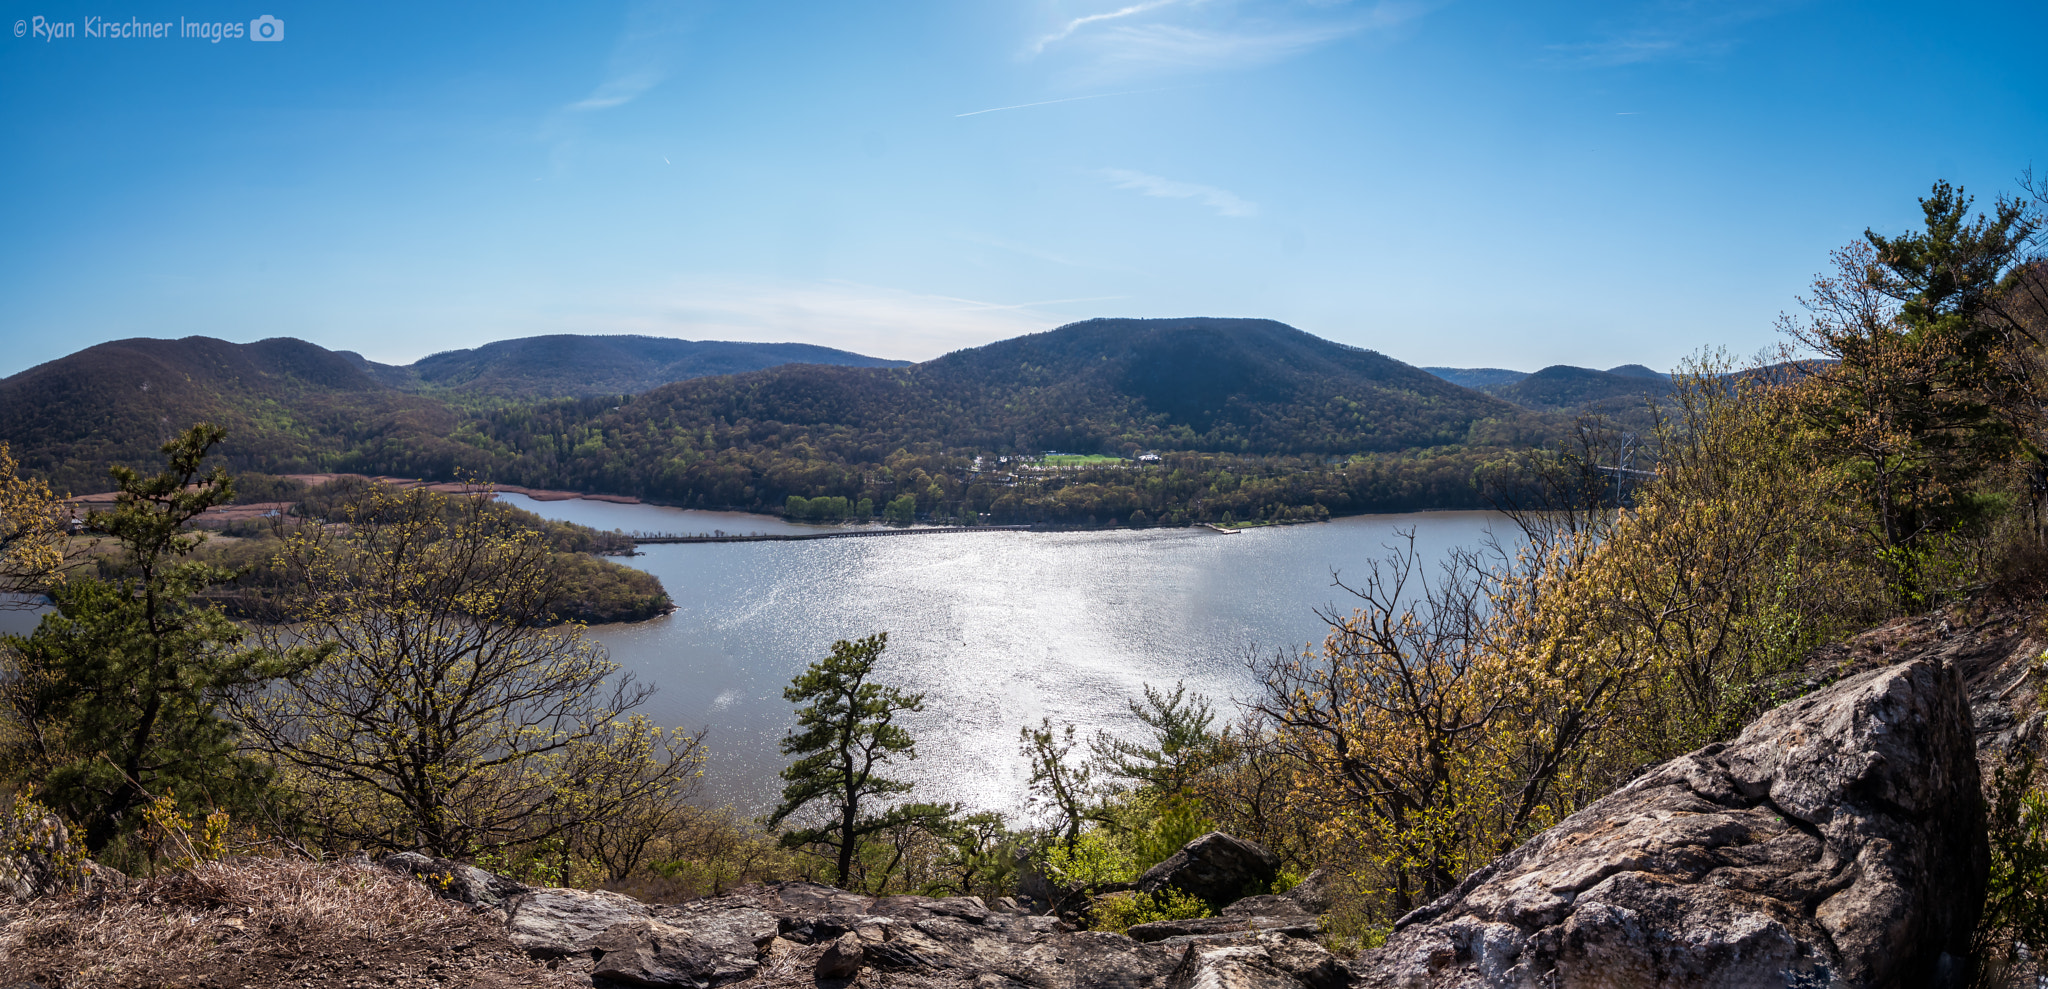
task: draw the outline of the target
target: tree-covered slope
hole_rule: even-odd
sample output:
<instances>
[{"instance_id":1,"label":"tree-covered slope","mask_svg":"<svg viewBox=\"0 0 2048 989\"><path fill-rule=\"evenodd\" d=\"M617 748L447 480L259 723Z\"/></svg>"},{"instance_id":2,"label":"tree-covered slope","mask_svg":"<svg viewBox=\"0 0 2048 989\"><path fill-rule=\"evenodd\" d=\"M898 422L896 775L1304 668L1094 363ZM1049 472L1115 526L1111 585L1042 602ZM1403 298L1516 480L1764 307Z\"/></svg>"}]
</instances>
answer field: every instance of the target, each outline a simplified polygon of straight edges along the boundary
<instances>
[{"instance_id":1,"label":"tree-covered slope","mask_svg":"<svg viewBox=\"0 0 2048 989\"><path fill-rule=\"evenodd\" d=\"M644 394L478 401L449 385L417 385L391 368L289 339L241 346L203 338L109 343L0 381L0 438L12 442L24 463L73 491L103 490L110 462L147 462L162 439L191 421L215 421L230 432L221 452L237 471L342 470L444 479L465 476L517 484L636 495L683 504L774 509L790 495L887 501L914 494L921 512L1083 519L1190 509L1185 519L1246 510L1464 507L1477 502L1472 471L1510 448L1541 441L1548 420L1377 353L1330 342L1270 320L1191 318L1092 320L960 352L909 367L857 367L802 363L665 384ZM1170 483L1115 472L1001 478L972 466L975 457L1052 451L1125 456L1156 449L1176 463ZM1336 470L1358 456L1407 457L1428 450L1429 463Z\"/></svg>"},{"instance_id":2,"label":"tree-covered slope","mask_svg":"<svg viewBox=\"0 0 2048 989\"><path fill-rule=\"evenodd\" d=\"M1422 368L1429 373L1463 387L1482 390L1497 386L1509 384L1527 377L1530 372L1498 368L1461 368L1438 366L1430 366Z\"/></svg>"},{"instance_id":3,"label":"tree-covered slope","mask_svg":"<svg viewBox=\"0 0 2048 989\"><path fill-rule=\"evenodd\" d=\"M397 392L373 378L360 358L285 337L241 345L202 336L176 340L132 339L101 344L0 380L0 439L10 443L24 466L48 477L58 487L83 492L107 488L106 467L113 463L147 463L159 458L158 447L196 421L214 422L229 431L220 453L236 470L263 469L277 472L326 469L349 451L378 446L392 436L443 437L454 430L459 417L441 402Z\"/></svg>"},{"instance_id":4,"label":"tree-covered slope","mask_svg":"<svg viewBox=\"0 0 2048 989\"><path fill-rule=\"evenodd\" d=\"M681 380L754 371L785 364L813 364L864 367L901 367L909 362L880 359L811 344L695 341L643 336L550 335L495 342L477 348L436 353L405 368L422 385L517 399L635 394Z\"/></svg>"},{"instance_id":5,"label":"tree-covered slope","mask_svg":"<svg viewBox=\"0 0 2048 989\"><path fill-rule=\"evenodd\" d=\"M1618 373L1631 366L1605 371L1555 364L1509 384L1488 388L1491 393L1527 409L1545 411L1611 409L1630 404L1639 406L1668 394L1672 387L1668 376Z\"/></svg>"},{"instance_id":6,"label":"tree-covered slope","mask_svg":"<svg viewBox=\"0 0 2048 989\"><path fill-rule=\"evenodd\" d=\"M1066 451L1128 453L1144 448L1268 454L1344 454L1463 443L1476 422L1518 416L1514 407L1368 350L1346 347L1267 319L1096 319L954 353L905 369L875 370L793 365L742 376L685 382L655 390L602 418L609 428L743 428L752 440L803 438L845 455L872 457L909 443L998 452Z\"/></svg>"}]
</instances>

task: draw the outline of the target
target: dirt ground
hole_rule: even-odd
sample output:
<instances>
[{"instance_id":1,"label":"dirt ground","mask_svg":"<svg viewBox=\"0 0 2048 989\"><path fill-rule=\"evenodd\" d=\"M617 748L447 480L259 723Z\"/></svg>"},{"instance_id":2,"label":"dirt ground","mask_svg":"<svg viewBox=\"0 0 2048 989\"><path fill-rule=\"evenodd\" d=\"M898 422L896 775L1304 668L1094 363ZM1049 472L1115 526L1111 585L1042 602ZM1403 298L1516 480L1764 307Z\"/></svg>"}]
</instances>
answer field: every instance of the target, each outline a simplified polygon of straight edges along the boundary
<instances>
[{"instance_id":1,"label":"dirt ground","mask_svg":"<svg viewBox=\"0 0 2048 989\"><path fill-rule=\"evenodd\" d=\"M136 883L119 890L38 902L9 909L0 928L0 987L28 980L50 989L230 989L282 987L425 989L429 987L552 987L572 984L514 947L497 921L435 896L418 883L376 867L339 863L254 860L201 866L196 872Z\"/></svg>"}]
</instances>

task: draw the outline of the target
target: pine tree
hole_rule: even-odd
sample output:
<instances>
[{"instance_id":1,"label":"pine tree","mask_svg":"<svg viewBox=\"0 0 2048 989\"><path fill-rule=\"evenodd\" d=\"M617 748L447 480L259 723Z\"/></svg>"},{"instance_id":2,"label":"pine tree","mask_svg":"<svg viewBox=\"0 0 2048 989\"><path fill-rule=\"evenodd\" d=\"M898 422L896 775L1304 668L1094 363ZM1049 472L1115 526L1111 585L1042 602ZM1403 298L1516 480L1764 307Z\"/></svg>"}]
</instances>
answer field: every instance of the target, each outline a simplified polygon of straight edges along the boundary
<instances>
[{"instance_id":1,"label":"pine tree","mask_svg":"<svg viewBox=\"0 0 2048 989\"><path fill-rule=\"evenodd\" d=\"M898 713L922 711L924 697L869 681L886 643L886 632L856 640L834 642L829 656L808 666L783 693L792 703L809 703L798 710L798 725L781 742L781 753L800 757L779 774L786 782L781 802L769 819L772 828L811 804L824 804L827 818L821 825L787 831L781 839L786 847L821 845L834 852L837 885L844 888L852 871L853 858L863 838L904 824L935 823L949 815L952 808L926 804L893 804L876 813L870 810L878 801L910 792L914 785L879 775L879 771L899 758L909 760L916 758L915 742L907 730L893 722Z\"/></svg>"},{"instance_id":2,"label":"pine tree","mask_svg":"<svg viewBox=\"0 0 2048 989\"><path fill-rule=\"evenodd\" d=\"M5 639L9 673L4 700L21 732L8 753L16 773L42 782L44 799L82 829L94 854L140 824L140 811L158 796L171 796L189 805L241 810L259 800L269 780L265 765L238 754L234 727L214 713L226 693L301 671L319 659L316 651L246 649L246 631L212 606L194 602L195 594L234 577L233 572L181 559L205 538L186 525L209 508L233 500L233 482L219 465L202 475L201 462L225 432L202 423L165 446L167 470L147 479L122 466L111 470L120 492L114 511L92 513L88 526L117 540L122 550L115 579L73 578L51 589L57 608L30 636Z\"/></svg>"}]
</instances>

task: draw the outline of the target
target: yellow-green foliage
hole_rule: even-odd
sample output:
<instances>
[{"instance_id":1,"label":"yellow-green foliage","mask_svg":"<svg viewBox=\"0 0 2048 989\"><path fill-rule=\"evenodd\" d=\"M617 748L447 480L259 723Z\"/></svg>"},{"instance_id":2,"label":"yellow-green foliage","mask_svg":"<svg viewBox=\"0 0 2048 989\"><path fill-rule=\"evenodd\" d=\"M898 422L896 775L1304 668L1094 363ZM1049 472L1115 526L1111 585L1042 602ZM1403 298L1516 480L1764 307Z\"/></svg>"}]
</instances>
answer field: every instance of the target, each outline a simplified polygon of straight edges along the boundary
<instances>
[{"instance_id":1,"label":"yellow-green foliage","mask_svg":"<svg viewBox=\"0 0 2048 989\"><path fill-rule=\"evenodd\" d=\"M5 443L0 443L0 592L24 592L38 590L48 581L60 579L65 534L59 526L59 503L46 483L17 476L17 464Z\"/></svg>"},{"instance_id":2,"label":"yellow-green foliage","mask_svg":"<svg viewBox=\"0 0 2048 989\"><path fill-rule=\"evenodd\" d=\"M1122 933L1136 925L1158 921L1192 919L1214 916L1214 911L1198 897L1170 888L1153 894L1126 892L1103 895L1092 899L1090 910L1092 930Z\"/></svg>"},{"instance_id":3,"label":"yellow-green foliage","mask_svg":"<svg viewBox=\"0 0 2048 989\"><path fill-rule=\"evenodd\" d=\"M1638 768L1730 735L1789 690L1788 676L1812 647L1880 612L1886 603L1869 554L1854 551L1861 521L1841 475L1796 441L1795 412L1785 393L1752 383L1731 387L1725 365L1707 362L1678 377L1670 419L1657 430L1658 468L1625 511L1587 505L1572 513L1532 513L1521 518L1529 539L1516 555L1458 557L1450 576L1430 580L1405 553L1370 571L1357 588L1365 607L1333 620L1322 648L1265 664L1267 696L1260 706L1278 766L1245 755L1219 776L1279 807L1253 823L1287 822L1304 835L1295 854L1340 867L1376 909L1361 921L1360 933L1448 890L1474 869L1609 790Z\"/></svg>"},{"instance_id":4,"label":"yellow-green foliage","mask_svg":"<svg viewBox=\"0 0 2048 989\"><path fill-rule=\"evenodd\" d=\"M629 713L651 692L618 672L601 647L574 625L547 627L562 588L549 543L539 531L512 526L479 499L372 488L350 506L347 525L304 527L287 538L282 562L300 596L291 606L301 623L265 636L330 644L328 660L278 689L234 699L235 714L249 738L280 766L278 784L294 795L309 825L326 844L418 847L452 858L508 848L563 876L593 863L617 878L646 862L649 846L678 820L701 775L702 738Z\"/></svg>"},{"instance_id":5,"label":"yellow-green foliage","mask_svg":"<svg viewBox=\"0 0 2048 989\"><path fill-rule=\"evenodd\" d=\"M88 861L83 833L74 825L67 825L56 814L36 800L33 786L14 792L0 826L0 840L4 840L6 858L0 861L0 881L8 894L18 899L27 899L39 894L76 889L85 879Z\"/></svg>"},{"instance_id":6,"label":"yellow-green foliage","mask_svg":"<svg viewBox=\"0 0 2048 989\"><path fill-rule=\"evenodd\" d=\"M1146 870L1174 854L1195 838L1216 828L1198 801L1187 795L1165 795L1143 790L1113 797L1097 809L1097 822L1081 832L1070 851L1063 842L1054 842L1043 854L1044 864L1051 878L1075 888L1136 881Z\"/></svg>"},{"instance_id":7,"label":"yellow-green foliage","mask_svg":"<svg viewBox=\"0 0 2048 989\"><path fill-rule=\"evenodd\" d=\"M231 816L226 811L214 808L205 818L190 818L181 812L176 798L167 794L159 797L142 810L145 826L143 837L151 863L164 862L174 869L188 870L203 862L219 861L227 855Z\"/></svg>"},{"instance_id":8,"label":"yellow-green foliage","mask_svg":"<svg viewBox=\"0 0 2048 989\"><path fill-rule=\"evenodd\" d=\"M1141 871L1129 849L1105 828L1092 828L1081 833L1071 849L1063 845L1055 845L1045 853L1045 862L1052 877L1063 883L1074 886L1093 886L1133 881Z\"/></svg>"}]
</instances>

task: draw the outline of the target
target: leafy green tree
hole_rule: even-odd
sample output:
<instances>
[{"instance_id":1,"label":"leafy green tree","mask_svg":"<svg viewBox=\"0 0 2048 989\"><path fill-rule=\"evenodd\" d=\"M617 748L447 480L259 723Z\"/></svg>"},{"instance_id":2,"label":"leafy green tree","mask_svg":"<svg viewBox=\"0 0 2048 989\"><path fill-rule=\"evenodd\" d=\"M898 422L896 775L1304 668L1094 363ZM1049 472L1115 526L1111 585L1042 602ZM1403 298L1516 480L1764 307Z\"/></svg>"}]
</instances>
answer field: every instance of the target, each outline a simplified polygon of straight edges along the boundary
<instances>
[{"instance_id":1,"label":"leafy green tree","mask_svg":"<svg viewBox=\"0 0 2048 989\"><path fill-rule=\"evenodd\" d=\"M1200 772L1219 761L1224 740L1211 729L1214 719L1213 705L1199 693L1190 695L1183 682L1178 682L1170 693L1145 684L1141 701L1128 701L1128 708L1150 731L1149 743L1122 740L1107 733L1099 733L1090 745L1104 774L1129 781L1143 788L1152 788L1166 794L1179 794Z\"/></svg>"},{"instance_id":2,"label":"leafy green tree","mask_svg":"<svg viewBox=\"0 0 2048 989\"><path fill-rule=\"evenodd\" d=\"M19 476L7 443L0 443L0 593L37 592L62 576L64 532L59 524L60 504L46 483Z\"/></svg>"},{"instance_id":3,"label":"leafy green tree","mask_svg":"<svg viewBox=\"0 0 2048 989\"><path fill-rule=\"evenodd\" d=\"M1068 723L1057 733L1048 717L1036 728L1025 726L1020 733L1021 750L1031 764L1028 802L1035 815L1045 820L1070 856L1074 853L1082 828L1090 816L1089 810L1096 797L1092 766L1073 757L1077 745L1075 725Z\"/></svg>"},{"instance_id":4,"label":"leafy green tree","mask_svg":"<svg viewBox=\"0 0 2048 989\"><path fill-rule=\"evenodd\" d=\"M908 493L897 497L889 502L884 509L884 516L887 520L901 524L909 524L915 520L917 505L916 498Z\"/></svg>"},{"instance_id":5,"label":"leafy green tree","mask_svg":"<svg viewBox=\"0 0 2048 989\"><path fill-rule=\"evenodd\" d=\"M233 572L181 559L206 537L185 527L208 508L232 501L233 483L221 466L202 474L201 463L225 433L201 423L164 447L168 467L148 479L123 466L111 470L120 492L114 511L92 513L88 525L118 540L121 550L117 579L75 578L51 588L58 609L29 636L4 641L10 667L4 700L21 734L10 748L16 773L43 780L48 802L84 829L88 846L95 854L142 823L141 811L161 796L189 805L241 810L258 802L270 778L263 764L239 754L236 728L215 714L226 693L302 672L320 659L321 652L301 647L272 650L245 647L246 631L213 607L194 604L193 595L236 576Z\"/></svg>"},{"instance_id":6,"label":"leafy green tree","mask_svg":"<svg viewBox=\"0 0 2048 989\"><path fill-rule=\"evenodd\" d=\"M1943 181L1921 200L1925 228L1890 238L1874 233L1834 254L1836 273L1816 280L1812 296L1801 300L1811 316L1782 324L1796 343L1827 360L1808 366L1801 388L1806 416L1824 447L1853 474L1872 513L1883 553L1891 560L1903 589L1916 592L1918 561L1929 541L1980 524L1994 504L1980 491L1980 480L2024 451L2043 466L2043 491L2048 491L2048 460L2040 451L2042 386L2038 338L2003 300L2041 227L2038 215L2025 204L2001 198L1990 216L1970 217L1971 198Z\"/></svg>"},{"instance_id":7,"label":"leafy green tree","mask_svg":"<svg viewBox=\"0 0 2048 989\"><path fill-rule=\"evenodd\" d=\"M980 812L947 820L938 835L949 847L940 865L944 875L931 887L933 892L951 892L957 895L977 895L1000 896L1013 877L1016 865L1014 838L1001 814L994 812Z\"/></svg>"},{"instance_id":8,"label":"leafy green tree","mask_svg":"<svg viewBox=\"0 0 2048 989\"><path fill-rule=\"evenodd\" d=\"M915 739L894 720L899 713L922 711L923 696L869 681L887 640L884 632L853 641L835 641L828 657L810 665L784 692L786 700L807 705L798 710L798 725L781 741L781 753L800 757L779 774L788 784L768 823L774 828L807 807L822 805L825 821L817 826L793 829L782 836L785 847L822 846L833 851L837 885L844 886L851 874L855 852L864 837L917 821L936 821L949 815L950 808L924 804L896 804L874 812L876 802L911 791L913 784L879 775L881 770L897 759L916 759Z\"/></svg>"},{"instance_id":9,"label":"leafy green tree","mask_svg":"<svg viewBox=\"0 0 2048 989\"><path fill-rule=\"evenodd\" d=\"M703 759L701 736L659 726L633 713L654 691L625 674L576 624L556 624L565 579L547 537L487 498L373 486L340 513L346 525L305 525L286 540L279 561L295 591L293 626L264 634L333 643L332 659L282 689L237 694L234 709L254 743L287 768L306 814L331 842L420 850L455 858L510 846L580 849L614 874L636 861L694 790Z\"/></svg>"}]
</instances>

